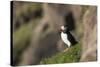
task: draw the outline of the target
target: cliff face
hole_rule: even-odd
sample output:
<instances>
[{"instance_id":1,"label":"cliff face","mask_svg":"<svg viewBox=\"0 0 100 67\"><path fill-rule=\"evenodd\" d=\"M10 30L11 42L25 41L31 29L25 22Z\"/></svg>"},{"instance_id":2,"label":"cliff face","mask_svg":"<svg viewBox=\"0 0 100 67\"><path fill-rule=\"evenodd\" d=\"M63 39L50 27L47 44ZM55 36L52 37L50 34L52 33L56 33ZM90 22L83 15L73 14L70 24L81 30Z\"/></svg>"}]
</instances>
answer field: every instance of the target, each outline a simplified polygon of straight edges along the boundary
<instances>
[{"instance_id":1,"label":"cliff face","mask_svg":"<svg viewBox=\"0 0 100 67\"><path fill-rule=\"evenodd\" d=\"M78 62L81 61L95 61L97 58L96 59L97 53L96 54L97 48L96 47L97 43L97 35L96 37L97 31L97 13L96 13L97 8L96 6L92 6L74 5L54 4L52 4L30 3L30 6L29 3L23 3L19 9L16 8L16 10L18 10L20 18L19 22L17 22L17 12L15 12L14 20L13 23L16 21L16 24L15 24L13 28L15 28L17 23L22 23L22 22L24 23L19 25L21 26L17 28L13 31L14 39L14 44L13 51L14 49L13 57L14 55L13 61L14 65L22 65L35 64L39 64L41 60L41 59L51 57L55 55L60 52L63 54L62 52L65 48L67 48L65 44L62 41L60 37L60 33L59 30L61 25L67 25L70 29L71 32L75 37L78 42L75 48L73 45L71 49L69 47L69 55L65 54L64 53L65 57L68 57L72 54L73 55L73 59L77 60ZM37 15L41 17L37 17L31 16L29 20L24 22L26 16L27 18L30 14L31 11L33 15L35 14L34 11L36 11L36 13L38 13L37 10L38 12L41 8L40 14L37 14ZM25 8L26 6L24 14L23 13L24 9L22 9L25 5ZM78 44L82 47L77 47ZM43 7L40 7L36 5L40 5ZM78 51L80 54L76 55ZM70 62L72 62L72 60L70 60L67 58ZM74 50L76 50L75 53L74 55ZM81 53L80 50L77 49L81 49ZM17 7L19 6L14 5ZM21 9L23 10L21 11L20 9ZM35 6L37 7L33 7L34 6ZM24 15L25 17L22 16ZM20 33L25 33L23 34ZM58 57L61 58L63 57ZM21 60L16 60L19 59ZM62 56L61 54L60 56ZM75 58L74 56L75 54ZM79 57L80 55L80 59Z\"/></svg>"},{"instance_id":2,"label":"cliff face","mask_svg":"<svg viewBox=\"0 0 100 67\"><path fill-rule=\"evenodd\" d=\"M81 61L94 61L92 60L96 61L97 59L97 12L96 7L91 8L93 7L89 7L89 8L85 13L83 17L83 21L84 31L83 29L84 33L83 34L82 45L83 43L82 48L82 54Z\"/></svg>"},{"instance_id":3,"label":"cliff face","mask_svg":"<svg viewBox=\"0 0 100 67\"><path fill-rule=\"evenodd\" d=\"M76 26L76 34L78 38L78 40L79 38L82 46L82 52L80 61L96 61L97 59L97 7L93 6L84 6L86 7L78 6L72 6L72 8L73 14L76 19L76 24L75 22Z\"/></svg>"}]
</instances>

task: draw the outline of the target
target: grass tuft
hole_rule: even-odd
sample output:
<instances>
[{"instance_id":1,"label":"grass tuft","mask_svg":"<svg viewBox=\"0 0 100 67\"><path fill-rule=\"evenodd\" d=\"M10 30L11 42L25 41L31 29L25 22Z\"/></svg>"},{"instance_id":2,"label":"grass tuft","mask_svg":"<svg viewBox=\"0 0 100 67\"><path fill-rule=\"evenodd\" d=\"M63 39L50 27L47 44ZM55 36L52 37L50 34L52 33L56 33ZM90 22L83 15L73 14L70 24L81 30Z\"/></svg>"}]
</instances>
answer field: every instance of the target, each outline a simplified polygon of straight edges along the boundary
<instances>
[{"instance_id":1,"label":"grass tuft","mask_svg":"<svg viewBox=\"0 0 100 67\"><path fill-rule=\"evenodd\" d=\"M65 52L62 52L58 53L55 55L51 57L47 58L43 58L40 63L41 64L54 64L63 63L67 63L78 62L80 60L80 56L81 50L80 44L77 44L75 45L70 48Z\"/></svg>"}]
</instances>

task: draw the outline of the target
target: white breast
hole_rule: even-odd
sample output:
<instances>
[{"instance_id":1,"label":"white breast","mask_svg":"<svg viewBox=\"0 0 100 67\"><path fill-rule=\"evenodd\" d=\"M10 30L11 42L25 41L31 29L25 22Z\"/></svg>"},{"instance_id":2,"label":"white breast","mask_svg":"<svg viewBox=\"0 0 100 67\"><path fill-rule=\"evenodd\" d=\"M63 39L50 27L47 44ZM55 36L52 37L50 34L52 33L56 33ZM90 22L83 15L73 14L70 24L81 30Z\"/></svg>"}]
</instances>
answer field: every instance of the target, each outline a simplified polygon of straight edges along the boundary
<instances>
[{"instance_id":1,"label":"white breast","mask_svg":"<svg viewBox=\"0 0 100 67\"><path fill-rule=\"evenodd\" d=\"M71 43L69 41L67 37L67 34L66 34L62 32L61 33L61 37L64 43L69 47L70 47Z\"/></svg>"}]
</instances>

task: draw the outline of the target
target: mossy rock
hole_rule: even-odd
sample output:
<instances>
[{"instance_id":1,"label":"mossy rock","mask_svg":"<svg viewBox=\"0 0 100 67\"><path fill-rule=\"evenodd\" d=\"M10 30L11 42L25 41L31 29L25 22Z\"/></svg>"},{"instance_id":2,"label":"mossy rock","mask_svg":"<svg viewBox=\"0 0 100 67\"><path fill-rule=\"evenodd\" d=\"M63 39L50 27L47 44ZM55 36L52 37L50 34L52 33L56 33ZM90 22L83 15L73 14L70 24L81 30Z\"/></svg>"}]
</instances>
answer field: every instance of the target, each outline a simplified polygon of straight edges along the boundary
<instances>
[{"instance_id":1,"label":"mossy rock","mask_svg":"<svg viewBox=\"0 0 100 67\"><path fill-rule=\"evenodd\" d=\"M70 48L69 47L67 51L58 53L51 57L47 58L43 58L40 63L41 64L54 64L63 63L67 63L78 62L80 59L81 52L81 48L80 44L77 44L75 45Z\"/></svg>"}]
</instances>

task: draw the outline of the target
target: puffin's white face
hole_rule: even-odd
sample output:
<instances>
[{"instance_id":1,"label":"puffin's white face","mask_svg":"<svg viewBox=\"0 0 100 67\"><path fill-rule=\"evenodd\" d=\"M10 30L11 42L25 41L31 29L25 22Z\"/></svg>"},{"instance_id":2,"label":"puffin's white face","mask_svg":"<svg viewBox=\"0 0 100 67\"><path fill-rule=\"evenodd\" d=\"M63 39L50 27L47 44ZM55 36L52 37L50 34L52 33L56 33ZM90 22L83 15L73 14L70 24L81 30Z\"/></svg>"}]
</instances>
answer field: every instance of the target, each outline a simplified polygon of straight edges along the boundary
<instances>
[{"instance_id":1,"label":"puffin's white face","mask_svg":"<svg viewBox=\"0 0 100 67\"><path fill-rule=\"evenodd\" d=\"M64 32L65 28L64 26L63 26L61 26L61 30L63 30Z\"/></svg>"}]
</instances>

